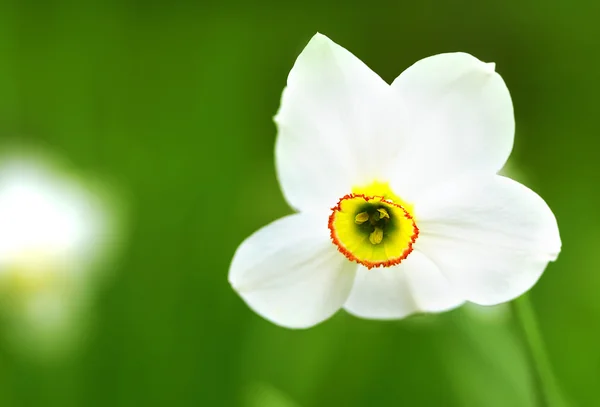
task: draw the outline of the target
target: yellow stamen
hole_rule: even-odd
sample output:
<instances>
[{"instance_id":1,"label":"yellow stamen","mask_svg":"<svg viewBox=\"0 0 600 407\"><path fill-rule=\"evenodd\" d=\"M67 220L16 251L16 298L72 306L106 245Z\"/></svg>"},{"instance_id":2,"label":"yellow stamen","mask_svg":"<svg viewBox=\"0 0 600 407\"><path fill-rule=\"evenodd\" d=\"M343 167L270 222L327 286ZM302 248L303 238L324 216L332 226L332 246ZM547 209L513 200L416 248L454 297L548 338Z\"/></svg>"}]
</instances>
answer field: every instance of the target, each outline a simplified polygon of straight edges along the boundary
<instances>
[{"instance_id":1,"label":"yellow stamen","mask_svg":"<svg viewBox=\"0 0 600 407\"><path fill-rule=\"evenodd\" d=\"M390 219L390 217L388 213L385 208L378 208L377 210L379 213L379 217L380 219L384 219L385 218Z\"/></svg>"},{"instance_id":2,"label":"yellow stamen","mask_svg":"<svg viewBox=\"0 0 600 407\"><path fill-rule=\"evenodd\" d=\"M355 223L358 224L362 224L368 220L369 220L369 214L366 212L361 212L355 216Z\"/></svg>"},{"instance_id":3,"label":"yellow stamen","mask_svg":"<svg viewBox=\"0 0 600 407\"><path fill-rule=\"evenodd\" d=\"M371 243L375 245L381 243L383 239L383 229L379 228L380 227L375 227L373 232L369 235L369 239Z\"/></svg>"}]
</instances>

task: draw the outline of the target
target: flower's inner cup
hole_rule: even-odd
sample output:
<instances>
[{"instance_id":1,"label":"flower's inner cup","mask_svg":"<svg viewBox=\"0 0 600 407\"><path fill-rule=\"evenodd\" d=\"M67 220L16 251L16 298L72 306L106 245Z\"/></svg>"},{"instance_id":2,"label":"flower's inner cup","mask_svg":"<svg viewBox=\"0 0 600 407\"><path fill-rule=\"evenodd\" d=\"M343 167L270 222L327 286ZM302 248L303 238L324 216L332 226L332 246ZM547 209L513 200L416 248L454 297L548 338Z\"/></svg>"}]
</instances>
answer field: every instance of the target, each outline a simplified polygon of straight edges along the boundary
<instances>
[{"instance_id":1,"label":"flower's inner cup","mask_svg":"<svg viewBox=\"0 0 600 407\"><path fill-rule=\"evenodd\" d=\"M384 233L389 234L386 230L388 226L393 227L392 221L390 217L385 203L381 201L380 205L367 204L363 211L358 213L355 217L355 222L362 233L369 235L369 240L371 244L379 244L383 241Z\"/></svg>"},{"instance_id":2,"label":"flower's inner cup","mask_svg":"<svg viewBox=\"0 0 600 407\"><path fill-rule=\"evenodd\" d=\"M378 267L386 267L398 264L409 255L419 232L412 214L412 207L404 202L392 192L387 184L376 182L366 187L355 188L352 193L341 198L329 217L329 227L332 240L340 252L350 260L361 264L369 268Z\"/></svg>"}]
</instances>

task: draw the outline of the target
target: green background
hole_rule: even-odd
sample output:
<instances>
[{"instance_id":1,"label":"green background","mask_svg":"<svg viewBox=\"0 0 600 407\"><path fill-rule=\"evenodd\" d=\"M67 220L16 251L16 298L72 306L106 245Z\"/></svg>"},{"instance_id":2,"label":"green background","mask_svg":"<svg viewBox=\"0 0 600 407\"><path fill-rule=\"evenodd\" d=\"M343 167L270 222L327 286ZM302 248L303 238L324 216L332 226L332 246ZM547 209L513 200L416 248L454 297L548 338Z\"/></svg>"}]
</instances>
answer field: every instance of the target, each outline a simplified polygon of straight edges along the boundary
<instances>
[{"instance_id":1,"label":"green background","mask_svg":"<svg viewBox=\"0 0 600 407\"><path fill-rule=\"evenodd\" d=\"M68 359L42 363L15 353L0 340L0 406L246 406L250 407L329 406L534 406L533 374L509 307L486 313L467 307L447 313L389 322L359 320L342 312L315 328L299 332L276 327L251 312L227 284L228 267L236 246L254 230L290 212L279 190L273 163L275 128L272 121L289 71L297 55L315 32L322 32L355 54L389 82L416 60L440 52L465 50L486 61L495 61L513 96L518 131L511 161L528 185L543 196L558 217L564 247L557 263L550 265L531 295L558 380L572 405L600 406L600 303L598 181L600 62L600 6L594 1L420 2L320 2L231 2L114 0L93 2L4 0L0 2L0 142L39 145L67 159L81 173L99 177L118 191L129 213L124 242L110 271L112 276L96 295L92 328L81 351Z\"/></svg>"}]
</instances>

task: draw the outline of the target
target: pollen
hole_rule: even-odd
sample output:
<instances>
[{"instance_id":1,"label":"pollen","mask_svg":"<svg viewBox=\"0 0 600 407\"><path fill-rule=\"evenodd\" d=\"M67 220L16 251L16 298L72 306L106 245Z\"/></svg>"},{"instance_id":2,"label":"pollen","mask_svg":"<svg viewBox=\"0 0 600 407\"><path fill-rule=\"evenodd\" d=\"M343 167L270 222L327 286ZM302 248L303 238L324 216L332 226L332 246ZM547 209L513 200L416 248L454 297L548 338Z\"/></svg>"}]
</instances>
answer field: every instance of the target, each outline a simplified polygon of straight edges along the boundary
<instances>
[{"instance_id":1,"label":"pollen","mask_svg":"<svg viewBox=\"0 0 600 407\"><path fill-rule=\"evenodd\" d=\"M389 219L389 215L386 209L384 208L378 208L377 210L379 213L379 218L382 219Z\"/></svg>"},{"instance_id":2,"label":"pollen","mask_svg":"<svg viewBox=\"0 0 600 407\"><path fill-rule=\"evenodd\" d=\"M338 250L350 260L361 264L370 269L374 267L387 267L399 264L403 260L410 254L419 233L413 214L413 207L402 200L392 192L388 184L376 182L365 187L354 188L351 193L341 198L332 210L329 220L330 235L333 243L337 246Z\"/></svg>"},{"instance_id":3,"label":"pollen","mask_svg":"<svg viewBox=\"0 0 600 407\"><path fill-rule=\"evenodd\" d=\"M369 240L371 244L375 245L380 244L383 240L383 229L379 227L375 227L373 232L369 235Z\"/></svg>"},{"instance_id":4,"label":"pollen","mask_svg":"<svg viewBox=\"0 0 600 407\"><path fill-rule=\"evenodd\" d=\"M368 213L366 212L361 212L355 216L355 223L358 224L362 224L369 220L370 217Z\"/></svg>"}]
</instances>

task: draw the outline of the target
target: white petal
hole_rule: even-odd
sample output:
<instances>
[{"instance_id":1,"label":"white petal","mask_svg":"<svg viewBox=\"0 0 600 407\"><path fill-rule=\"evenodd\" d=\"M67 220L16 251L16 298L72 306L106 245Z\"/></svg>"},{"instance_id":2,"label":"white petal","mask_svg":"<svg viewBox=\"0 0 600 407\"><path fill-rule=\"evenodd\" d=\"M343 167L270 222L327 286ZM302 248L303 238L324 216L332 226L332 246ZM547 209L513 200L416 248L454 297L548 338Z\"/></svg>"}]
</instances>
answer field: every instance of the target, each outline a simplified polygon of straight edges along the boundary
<instances>
[{"instance_id":1,"label":"white petal","mask_svg":"<svg viewBox=\"0 0 600 407\"><path fill-rule=\"evenodd\" d=\"M327 218L302 214L294 214L276 221L259 230L243 242L237 250L233 259L229 274L229 280L233 287L253 310L265 318L279 325L292 328L304 328L312 326L330 317L343 305L349 293L354 279L356 267L335 249L328 236Z\"/></svg>"},{"instance_id":2,"label":"white petal","mask_svg":"<svg viewBox=\"0 0 600 407\"><path fill-rule=\"evenodd\" d=\"M397 266L386 268L374 268L370 270L363 267L359 268L354 286L344 308L350 313L359 317L375 319L398 319L417 312L441 312L458 306L464 302L457 294L435 264L421 253L414 250L404 261Z\"/></svg>"},{"instance_id":3,"label":"white petal","mask_svg":"<svg viewBox=\"0 0 600 407\"><path fill-rule=\"evenodd\" d=\"M510 179L498 175L482 180L465 180L449 183L415 206L415 212L420 233L415 246L435 262L450 281L467 300L484 305L491 305L511 300L531 288L540 277L548 262L556 259L562 245L555 217L543 199L526 187Z\"/></svg>"},{"instance_id":4,"label":"white petal","mask_svg":"<svg viewBox=\"0 0 600 407\"><path fill-rule=\"evenodd\" d=\"M466 53L450 53L433 56L419 61L407 69L393 82L392 87L399 99L398 113L401 117L403 133L409 137L392 166L391 173L396 176L395 188L404 191L405 195L411 194L414 188L421 188L467 172L492 174L500 170L505 163L512 149L514 134L514 119L511 97L503 80L494 70L494 64L487 64Z\"/></svg>"},{"instance_id":5,"label":"white petal","mask_svg":"<svg viewBox=\"0 0 600 407\"><path fill-rule=\"evenodd\" d=\"M392 94L391 89L382 79L351 53L321 34L316 34L299 56L288 78L287 86L283 93L280 110L275 118L278 128L278 136L276 146L276 161L279 179L285 196L292 207L302 211L332 206L354 186L362 181L375 175L371 172L379 167L379 156L369 153L374 150L381 152L382 146L377 143L377 127L382 128L380 118L388 104L385 98Z\"/></svg>"}]
</instances>

